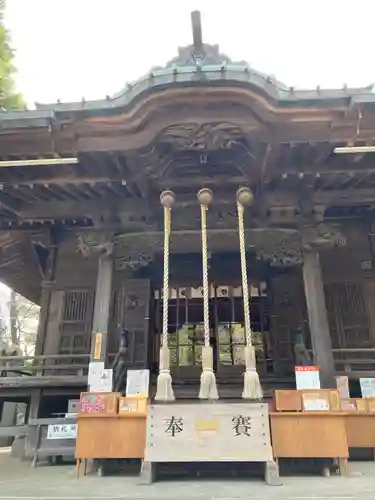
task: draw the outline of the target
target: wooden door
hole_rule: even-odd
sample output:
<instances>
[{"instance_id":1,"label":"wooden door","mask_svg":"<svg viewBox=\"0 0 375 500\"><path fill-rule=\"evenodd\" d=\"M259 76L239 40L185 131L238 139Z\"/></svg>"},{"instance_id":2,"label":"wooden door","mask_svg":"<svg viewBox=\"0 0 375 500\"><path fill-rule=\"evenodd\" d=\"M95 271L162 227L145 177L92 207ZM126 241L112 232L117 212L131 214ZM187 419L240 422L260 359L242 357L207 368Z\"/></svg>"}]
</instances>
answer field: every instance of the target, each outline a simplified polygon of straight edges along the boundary
<instances>
[{"instance_id":1,"label":"wooden door","mask_svg":"<svg viewBox=\"0 0 375 500\"><path fill-rule=\"evenodd\" d=\"M337 282L325 284L325 292L327 311L332 341L332 348L361 348L373 346L373 340L369 326L369 320L366 305L364 298L363 287L361 282Z\"/></svg>"},{"instance_id":2,"label":"wooden door","mask_svg":"<svg viewBox=\"0 0 375 500\"><path fill-rule=\"evenodd\" d=\"M294 371L294 356L293 347L294 341L293 336L294 332L297 327L304 327L307 331L306 312L306 304L301 273L299 269L294 269L281 274L274 274L271 278L269 284L270 296L269 294L270 318L270 340L272 347L275 371L278 373L290 373Z\"/></svg>"},{"instance_id":3,"label":"wooden door","mask_svg":"<svg viewBox=\"0 0 375 500\"><path fill-rule=\"evenodd\" d=\"M149 335L150 313L151 287L150 280L144 279L126 279L123 283L121 291L120 306L120 325L129 331L129 344L128 355L129 367L136 368L147 368L149 363Z\"/></svg>"}]
</instances>

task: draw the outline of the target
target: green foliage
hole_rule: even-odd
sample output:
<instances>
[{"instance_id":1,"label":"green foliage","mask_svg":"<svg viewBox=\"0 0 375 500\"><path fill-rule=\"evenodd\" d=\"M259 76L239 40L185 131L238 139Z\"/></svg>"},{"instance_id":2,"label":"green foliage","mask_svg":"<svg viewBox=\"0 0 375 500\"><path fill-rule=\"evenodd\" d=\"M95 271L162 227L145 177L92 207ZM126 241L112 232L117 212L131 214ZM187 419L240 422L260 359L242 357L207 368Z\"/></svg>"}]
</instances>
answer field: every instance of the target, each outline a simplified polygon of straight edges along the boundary
<instances>
[{"instance_id":1,"label":"green foliage","mask_svg":"<svg viewBox=\"0 0 375 500\"><path fill-rule=\"evenodd\" d=\"M26 106L21 95L15 91L14 78L16 71L16 69L13 63L14 57L14 53L10 44L10 40L8 31L5 26L4 21L4 16L5 4L4 0L0 0L0 107L6 110L22 109Z\"/></svg>"}]
</instances>

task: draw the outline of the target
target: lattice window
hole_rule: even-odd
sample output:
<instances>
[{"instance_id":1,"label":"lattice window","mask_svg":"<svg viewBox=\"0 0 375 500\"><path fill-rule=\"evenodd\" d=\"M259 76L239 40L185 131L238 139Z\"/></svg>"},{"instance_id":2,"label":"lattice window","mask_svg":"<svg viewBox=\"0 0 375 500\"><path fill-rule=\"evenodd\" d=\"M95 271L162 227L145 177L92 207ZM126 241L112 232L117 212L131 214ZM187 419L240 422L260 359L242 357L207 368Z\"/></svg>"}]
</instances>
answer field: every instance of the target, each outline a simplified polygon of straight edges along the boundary
<instances>
[{"instance_id":1,"label":"lattice window","mask_svg":"<svg viewBox=\"0 0 375 500\"><path fill-rule=\"evenodd\" d=\"M77 354L89 352L93 310L94 292L86 290L65 291L62 312L62 319L60 325L60 354Z\"/></svg>"},{"instance_id":2,"label":"lattice window","mask_svg":"<svg viewBox=\"0 0 375 500\"><path fill-rule=\"evenodd\" d=\"M333 346L339 348L358 348L372 345L372 341L369 326L369 322L361 283L333 283L325 285L325 294L328 317Z\"/></svg>"}]
</instances>

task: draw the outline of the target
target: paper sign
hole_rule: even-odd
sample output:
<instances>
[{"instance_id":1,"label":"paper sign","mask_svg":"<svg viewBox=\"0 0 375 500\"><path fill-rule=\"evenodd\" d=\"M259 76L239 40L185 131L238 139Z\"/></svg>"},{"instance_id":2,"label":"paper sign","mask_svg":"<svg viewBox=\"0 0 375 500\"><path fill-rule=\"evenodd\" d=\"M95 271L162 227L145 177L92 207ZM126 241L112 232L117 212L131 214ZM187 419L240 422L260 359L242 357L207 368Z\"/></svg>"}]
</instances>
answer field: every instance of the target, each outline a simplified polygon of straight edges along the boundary
<instances>
[{"instance_id":1,"label":"paper sign","mask_svg":"<svg viewBox=\"0 0 375 500\"><path fill-rule=\"evenodd\" d=\"M330 407L329 406L329 402L324 398L312 398L304 397L303 404L304 402L304 410L309 411L329 411Z\"/></svg>"},{"instance_id":2,"label":"paper sign","mask_svg":"<svg viewBox=\"0 0 375 500\"><path fill-rule=\"evenodd\" d=\"M364 398L374 398L375 396L375 378L360 378L360 384L362 396Z\"/></svg>"},{"instance_id":3,"label":"paper sign","mask_svg":"<svg viewBox=\"0 0 375 500\"><path fill-rule=\"evenodd\" d=\"M77 428L76 424L53 424L48 426L47 435L47 439L75 439L77 432Z\"/></svg>"},{"instance_id":4,"label":"paper sign","mask_svg":"<svg viewBox=\"0 0 375 500\"><path fill-rule=\"evenodd\" d=\"M340 399L349 398L350 398L349 383L348 377L346 376L337 376L336 379L336 384L340 397Z\"/></svg>"},{"instance_id":5,"label":"paper sign","mask_svg":"<svg viewBox=\"0 0 375 500\"><path fill-rule=\"evenodd\" d=\"M77 400L69 400L68 403L68 409L67 414L71 415L78 414L79 412L80 405L80 401L79 399Z\"/></svg>"},{"instance_id":6,"label":"paper sign","mask_svg":"<svg viewBox=\"0 0 375 500\"><path fill-rule=\"evenodd\" d=\"M102 337L103 337L102 333L99 333L95 334L94 346L94 350L93 357L95 360L99 360L101 356L102 344Z\"/></svg>"},{"instance_id":7,"label":"paper sign","mask_svg":"<svg viewBox=\"0 0 375 500\"><path fill-rule=\"evenodd\" d=\"M295 368L296 386L297 390L306 389L320 389L319 367L315 366L296 366Z\"/></svg>"},{"instance_id":8,"label":"paper sign","mask_svg":"<svg viewBox=\"0 0 375 500\"><path fill-rule=\"evenodd\" d=\"M126 396L139 396L147 398L149 394L149 370L146 369L142 370L127 370L126 392Z\"/></svg>"},{"instance_id":9,"label":"paper sign","mask_svg":"<svg viewBox=\"0 0 375 500\"><path fill-rule=\"evenodd\" d=\"M96 387L101 384L99 383L101 373L104 369L104 362L92 362L89 364L88 379L88 385L90 389L90 392L97 392L95 388Z\"/></svg>"},{"instance_id":10,"label":"paper sign","mask_svg":"<svg viewBox=\"0 0 375 500\"><path fill-rule=\"evenodd\" d=\"M94 362L89 365L88 383L90 392L112 392L113 376L113 369L104 369L104 362Z\"/></svg>"}]
</instances>

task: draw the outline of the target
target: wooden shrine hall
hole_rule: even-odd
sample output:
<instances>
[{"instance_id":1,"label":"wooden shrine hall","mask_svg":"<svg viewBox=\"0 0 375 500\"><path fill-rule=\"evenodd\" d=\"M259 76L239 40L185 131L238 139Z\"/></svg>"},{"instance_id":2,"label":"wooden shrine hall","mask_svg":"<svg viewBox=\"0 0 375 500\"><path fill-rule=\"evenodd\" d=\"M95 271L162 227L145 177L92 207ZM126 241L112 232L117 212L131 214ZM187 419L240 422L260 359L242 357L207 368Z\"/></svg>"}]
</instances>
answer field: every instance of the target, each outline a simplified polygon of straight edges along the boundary
<instances>
[{"instance_id":1,"label":"wooden shrine hall","mask_svg":"<svg viewBox=\"0 0 375 500\"><path fill-rule=\"evenodd\" d=\"M176 57L163 66L157 67L116 95L100 100L36 105L36 110L0 113L0 204L1 280L42 307L35 356L27 376L12 368L0 381L1 398L31 398L34 417L65 411L66 401L86 390L89 360L102 360L110 368L116 355L121 331L128 330L126 367L151 369L151 394L155 396L160 347L167 347L175 398L198 398L203 348L211 349L211 364L220 398L241 398L246 347L250 339L257 369L265 397L270 389L294 386L294 366L302 359L320 366L323 387L333 387L335 374L348 374L354 388L360 376L375 376L375 273L374 268L375 146L375 97L371 88L297 90L220 53L218 46L203 43L200 14L192 13L193 44L179 49ZM249 314L251 339L246 336L247 309Z\"/></svg>"}]
</instances>

